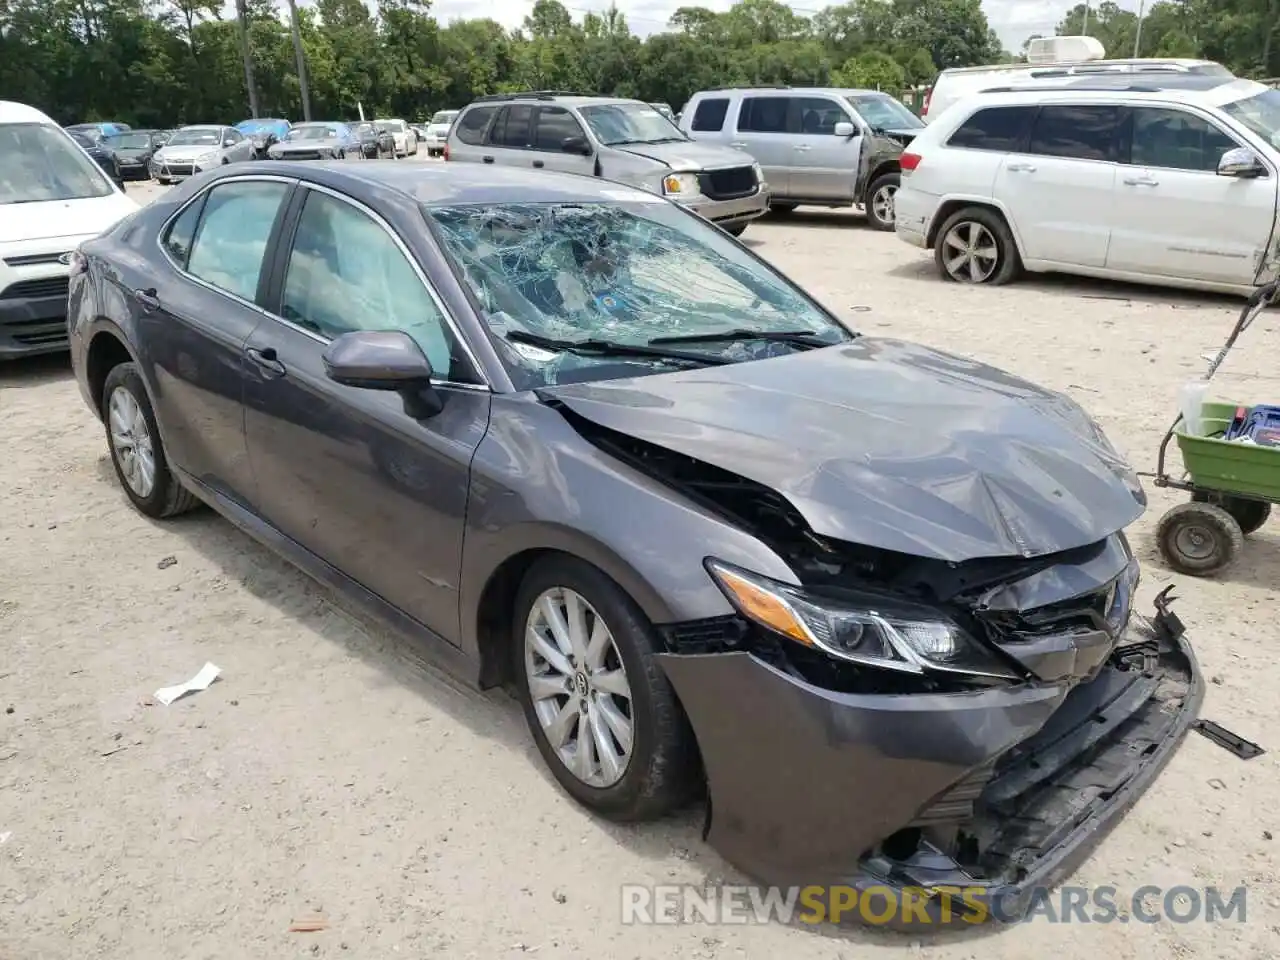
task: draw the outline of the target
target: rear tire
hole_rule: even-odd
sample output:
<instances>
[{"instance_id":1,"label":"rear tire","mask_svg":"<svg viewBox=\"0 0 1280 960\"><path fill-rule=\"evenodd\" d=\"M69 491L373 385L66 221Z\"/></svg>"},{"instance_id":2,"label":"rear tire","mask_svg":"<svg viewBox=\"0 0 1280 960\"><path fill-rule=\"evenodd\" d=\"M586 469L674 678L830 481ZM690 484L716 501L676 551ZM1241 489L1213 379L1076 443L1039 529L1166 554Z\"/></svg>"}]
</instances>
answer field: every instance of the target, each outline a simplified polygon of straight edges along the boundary
<instances>
[{"instance_id":1,"label":"rear tire","mask_svg":"<svg viewBox=\"0 0 1280 960\"><path fill-rule=\"evenodd\" d=\"M1022 265L1013 236L1002 216L988 208L975 206L960 209L946 219L938 231L934 243L935 263L943 280L971 284L1002 285L1013 280L1021 273Z\"/></svg>"},{"instance_id":2,"label":"rear tire","mask_svg":"<svg viewBox=\"0 0 1280 960\"><path fill-rule=\"evenodd\" d=\"M148 393L136 364L127 361L111 369L105 380L102 399L103 420L112 462L122 487L132 503L144 515L157 519L167 518L190 510L200 505L199 499L182 485L169 467Z\"/></svg>"},{"instance_id":3,"label":"rear tire","mask_svg":"<svg viewBox=\"0 0 1280 960\"><path fill-rule=\"evenodd\" d=\"M536 562L524 577L514 606L511 643L516 691L539 752L561 786L582 805L616 822L658 819L691 800L700 781L697 753L692 730L669 682L654 655L662 646L653 626L632 599L602 571L572 556L556 555ZM570 600L582 611L578 636L585 649L605 652L584 656L566 642L558 645L545 612L548 603L564 623L571 623ZM604 764L600 736L608 749L621 748L626 737L615 737L619 719L630 725L629 750L622 770ZM589 643L601 625L608 635L597 647ZM610 692L620 683L628 689L626 698ZM586 755L580 754L579 734L587 736ZM537 702L531 692L531 684L539 690ZM528 638L541 636L540 646ZM550 659L537 651L550 650Z\"/></svg>"},{"instance_id":4,"label":"rear tire","mask_svg":"<svg viewBox=\"0 0 1280 960\"><path fill-rule=\"evenodd\" d=\"M1160 521L1157 530L1157 544L1162 556L1170 567L1180 573L1195 576L1210 576L1226 570L1236 559L1243 548L1244 542L1241 527L1230 513L1215 504L1204 502L1191 502L1178 505L1169 510Z\"/></svg>"}]
</instances>

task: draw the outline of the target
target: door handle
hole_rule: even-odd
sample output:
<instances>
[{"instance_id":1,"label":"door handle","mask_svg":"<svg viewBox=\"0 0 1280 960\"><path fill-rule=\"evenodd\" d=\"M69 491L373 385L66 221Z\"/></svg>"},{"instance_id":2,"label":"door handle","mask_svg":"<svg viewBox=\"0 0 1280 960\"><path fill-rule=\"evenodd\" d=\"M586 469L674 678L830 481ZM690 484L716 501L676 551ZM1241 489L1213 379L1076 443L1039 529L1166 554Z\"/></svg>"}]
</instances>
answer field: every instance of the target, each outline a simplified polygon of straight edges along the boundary
<instances>
[{"instance_id":1,"label":"door handle","mask_svg":"<svg viewBox=\"0 0 1280 960\"><path fill-rule=\"evenodd\" d=\"M160 308L160 301L157 295L157 290L153 287L151 288L141 288L133 291L133 295L139 304L147 310L155 310Z\"/></svg>"},{"instance_id":2,"label":"door handle","mask_svg":"<svg viewBox=\"0 0 1280 960\"><path fill-rule=\"evenodd\" d=\"M1158 186L1158 181L1148 177L1135 177L1131 178L1125 178L1123 182L1127 185L1138 186Z\"/></svg>"},{"instance_id":3,"label":"door handle","mask_svg":"<svg viewBox=\"0 0 1280 960\"><path fill-rule=\"evenodd\" d=\"M1035 172L1036 168L1033 164L1016 162L1014 163L1009 163L1006 167L1007 170L1011 172Z\"/></svg>"},{"instance_id":4,"label":"door handle","mask_svg":"<svg viewBox=\"0 0 1280 960\"><path fill-rule=\"evenodd\" d=\"M264 370L269 379L279 378L285 375L286 371L285 365L278 360L276 350L270 347L261 349L247 348L245 352L251 361Z\"/></svg>"},{"instance_id":5,"label":"door handle","mask_svg":"<svg viewBox=\"0 0 1280 960\"><path fill-rule=\"evenodd\" d=\"M797 151L806 152L812 148L808 145L797 145L793 148Z\"/></svg>"},{"instance_id":6,"label":"door handle","mask_svg":"<svg viewBox=\"0 0 1280 960\"><path fill-rule=\"evenodd\" d=\"M540 160L532 160L532 167L540 169L544 167L544 161Z\"/></svg>"},{"instance_id":7,"label":"door handle","mask_svg":"<svg viewBox=\"0 0 1280 960\"><path fill-rule=\"evenodd\" d=\"M737 149L745 149L747 145L745 142L731 142L730 146Z\"/></svg>"},{"instance_id":8,"label":"door handle","mask_svg":"<svg viewBox=\"0 0 1280 960\"><path fill-rule=\"evenodd\" d=\"M482 156L482 161L485 163L490 164L494 163L494 157L490 155Z\"/></svg>"}]
</instances>

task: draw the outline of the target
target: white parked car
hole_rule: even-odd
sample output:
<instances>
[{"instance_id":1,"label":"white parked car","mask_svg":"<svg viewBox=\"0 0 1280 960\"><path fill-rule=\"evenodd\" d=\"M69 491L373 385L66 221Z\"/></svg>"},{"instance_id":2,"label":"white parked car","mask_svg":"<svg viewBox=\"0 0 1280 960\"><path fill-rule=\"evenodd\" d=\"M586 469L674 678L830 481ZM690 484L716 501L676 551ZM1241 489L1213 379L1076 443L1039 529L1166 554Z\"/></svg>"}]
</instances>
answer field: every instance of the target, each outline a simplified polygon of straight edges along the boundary
<instances>
[{"instance_id":1,"label":"white parked car","mask_svg":"<svg viewBox=\"0 0 1280 960\"><path fill-rule=\"evenodd\" d=\"M0 100L0 360L67 350L68 277L78 244L100 234L139 208L51 118L32 107Z\"/></svg>"},{"instance_id":2,"label":"white parked car","mask_svg":"<svg viewBox=\"0 0 1280 960\"><path fill-rule=\"evenodd\" d=\"M152 176L161 184L176 183L196 174L228 163L249 161L257 157L257 149L253 140L233 127L217 125L189 125L176 130L161 148L152 155L150 166Z\"/></svg>"},{"instance_id":3,"label":"white parked car","mask_svg":"<svg viewBox=\"0 0 1280 960\"><path fill-rule=\"evenodd\" d=\"M933 252L942 277L965 283L1004 283L1022 271L1053 272L1243 293L1280 274L1280 228L1276 225L1280 176L1280 92L1248 80L1171 75L1158 81L1087 79L1068 87L999 89L967 98L940 115L915 139L901 158L902 182L895 199L897 237Z\"/></svg>"},{"instance_id":4,"label":"white parked car","mask_svg":"<svg viewBox=\"0 0 1280 960\"><path fill-rule=\"evenodd\" d=\"M425 129L425 143L428 155L434 157L443 155L448 139L449 130L460 110L441 110L433 114Z\"/></svg>"},{"instance_id":5,"label":"white parked car","mask_svg":"<svg viewBox=\"0 0 1280 960\"><path fill-rule=\"evenodd\" d=\"M405 157L418 154L418 143L417 136L403 119L377 119L374 123L378 130L391 133L394 141L395 157Z\"/></svg>"}]
</instances>

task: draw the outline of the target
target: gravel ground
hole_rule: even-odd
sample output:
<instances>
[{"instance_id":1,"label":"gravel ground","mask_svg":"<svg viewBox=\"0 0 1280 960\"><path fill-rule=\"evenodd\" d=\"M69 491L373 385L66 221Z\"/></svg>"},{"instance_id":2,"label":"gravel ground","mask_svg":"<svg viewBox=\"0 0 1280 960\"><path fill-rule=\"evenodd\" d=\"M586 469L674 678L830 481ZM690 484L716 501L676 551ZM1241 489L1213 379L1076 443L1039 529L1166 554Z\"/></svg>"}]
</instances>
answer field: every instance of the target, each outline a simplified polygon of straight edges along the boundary
<instances>
[{"instance_id":1,"label":"gravel ground","mask_svg":"<svg viewBox=\"0 0 1280 960\"><path fill-rule=\"evenodd\" d=\"M82 404L63 358L0 366L0 488L0 706L0 958L311 956L705 958L982 958L1274 957L1280 932L1274 832L1280 832L1275 751L1246 763L1193 734L1153 788L1075 876L1076 883L1114 885L1123 894L1144 884L1249 885L1247 923L1051 924L1040 919L1018 928L936 937L770 925L622 926L619 885L741 879L699 838L699 814L656 825L624 829L594 820L566 798L543 770L513 701L467 692L422 665L405 646L343 612L324 591L207 511L158 525L130 510L111 473L102 430ZM1095 415L1139 469L1151 469L1181 383L1204 369L1200 357L1224 340L1240 302L1060 279L1035 280L1000 289L964 289L938 281L930 259L847 213L801 213L752 226L744 239L866 332L913 339L985 360L1073 395ZM1280 536L1264 527L1236 569L1220 582L1175 578L1163 569L1150 543L1155 521L1176 499L1156 491L1133 539L1146 564L1142 598L1175 580L1209 685L1203 714L1269 747L1279 714L1276 619L1267 613L1280 566ZM1279 324L1258 322L1223 371L1247 399L1276 399L1280 390L1265 348ZM207 660L225 671L217 685L167 708L145 704L157 687L187 679ZM322 915L323 932L289 932L295 919ZM129 187L142 200L157 188Z\"/></svg>"}]
</instances>

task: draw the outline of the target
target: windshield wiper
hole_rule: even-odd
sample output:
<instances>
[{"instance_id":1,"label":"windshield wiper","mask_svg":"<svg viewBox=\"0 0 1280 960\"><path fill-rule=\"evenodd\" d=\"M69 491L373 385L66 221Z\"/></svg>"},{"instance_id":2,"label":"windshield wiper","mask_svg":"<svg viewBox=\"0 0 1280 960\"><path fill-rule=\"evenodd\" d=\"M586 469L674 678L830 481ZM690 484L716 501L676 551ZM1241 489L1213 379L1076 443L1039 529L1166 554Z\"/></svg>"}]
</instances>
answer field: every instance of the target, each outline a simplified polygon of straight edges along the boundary
<instances>
[{"instance_id":1,"label":"windshield wiper","mask_svg":"<svg viewBox=\"0 0 1280 960\"><path fill-rule=\"evenodd\" d=\"M711 355L667 349L649 344L630 344L592 338L581 340L568 340L552 338L521 330L512 330L504 335L507 340L518 343L523 343L550 351L567 352L604 356L631 356L673 360L710 365L726 364L732 361L725 358Z\"/></svg>"},{"instance_id":2,"label":"windshield wiper","mask_svg":"<svg viewBox=\"0 0 1280 960\"><path fill-rule=\"evenodd\" d=\"M738 328L725 331L660 336L650 340L649 344L653 345L683 343L709 343L730 342L742 340L759 340L782 343L805 348L815 348L835 345L832 341L823 340L818 333L807 330L758 330L743 328Z\"/></svg>"}]
</instances>

